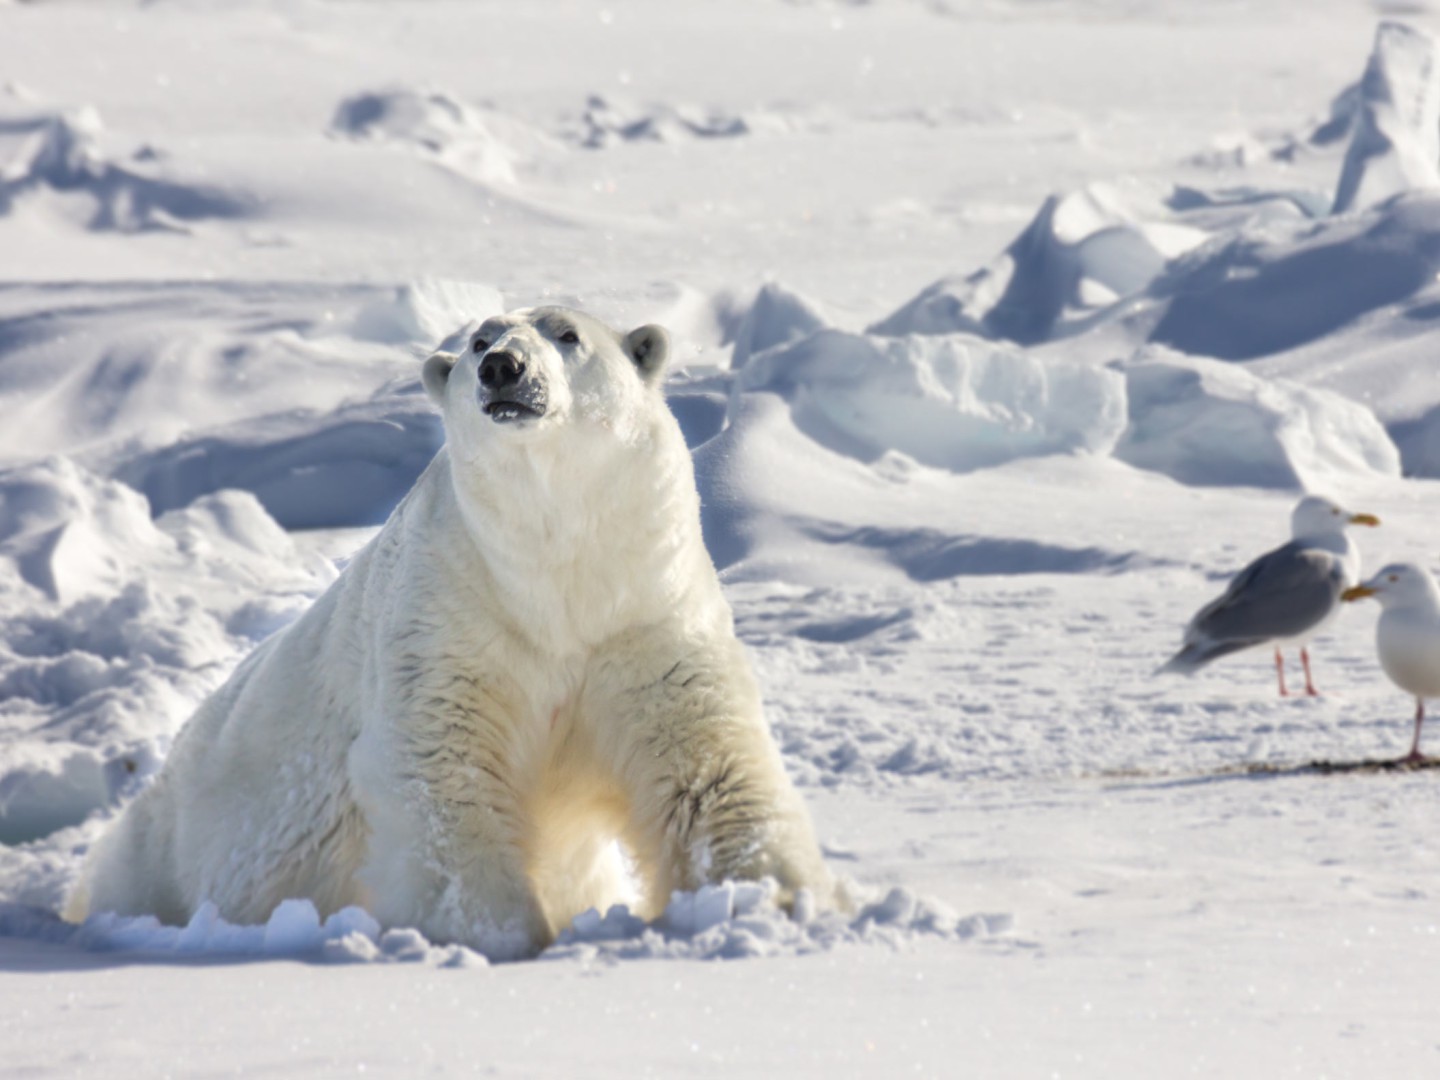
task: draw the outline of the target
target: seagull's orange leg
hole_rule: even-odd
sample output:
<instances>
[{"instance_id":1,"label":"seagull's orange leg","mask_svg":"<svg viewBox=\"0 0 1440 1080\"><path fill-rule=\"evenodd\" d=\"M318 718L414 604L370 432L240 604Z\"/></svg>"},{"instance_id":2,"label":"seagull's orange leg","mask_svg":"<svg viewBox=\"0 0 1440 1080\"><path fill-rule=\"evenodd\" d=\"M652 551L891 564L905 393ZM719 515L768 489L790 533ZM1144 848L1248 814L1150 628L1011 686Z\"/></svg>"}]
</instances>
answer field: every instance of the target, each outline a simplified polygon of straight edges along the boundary
<instances>
[{"instance_id":1,"label":"seagull's orange leg","mask_svg":"<svg viewBox=\"0 0 1440 1080\"><path fill-rule=\"evenodd\" d=\"M1311 675L1311 671L1307 648L1302 646L1300 650L1300 654L1306 682L1306 691L1309 696L1319 696L1319 692L1315 687Z\"/></svg>"},{"instance_id":2,"label":"seagull's orange leg","mask_svg":"<svg viewBox=\"0 0 1440 1080\"><path fill-rule=\"evenodd\" d=\"M1421 732L1424 716L1424 699L1417 697L1417 706L1416 710L1414 735L1410 752L1404 760L1411 762L1419 762L1426 759L1419 749Z\"/></svg>"}]
</instances>

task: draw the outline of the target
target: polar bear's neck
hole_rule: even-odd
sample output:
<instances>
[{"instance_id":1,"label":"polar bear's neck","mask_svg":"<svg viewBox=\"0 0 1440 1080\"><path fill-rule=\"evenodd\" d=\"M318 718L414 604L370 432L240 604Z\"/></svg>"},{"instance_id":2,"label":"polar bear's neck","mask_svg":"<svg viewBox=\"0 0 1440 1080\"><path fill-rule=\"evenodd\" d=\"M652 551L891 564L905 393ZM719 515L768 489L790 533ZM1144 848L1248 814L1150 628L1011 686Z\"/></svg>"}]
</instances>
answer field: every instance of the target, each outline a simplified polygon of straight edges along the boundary
<instances>
[{"instance_id":1,"label":"polar bear's neck","mask_svg":"<svg viewBox=\"0 0 1440 1080\"><path fill-rule=\"evenodd\" d=\"M701 538L698 501L689 455L681 440L678 449L596 439L592 445L523 444L485 461L483 468L451 460L447 472L462 518L499 596L524 625L550 627L558 643L568 638L578 647L602 640L619 628L665 619L674 610L724 610L715 574ZM697 589L715 593L702 606L685 599ZM670 432L660 431L656 440L669 441Z\"/></svg>"}]
</instances>

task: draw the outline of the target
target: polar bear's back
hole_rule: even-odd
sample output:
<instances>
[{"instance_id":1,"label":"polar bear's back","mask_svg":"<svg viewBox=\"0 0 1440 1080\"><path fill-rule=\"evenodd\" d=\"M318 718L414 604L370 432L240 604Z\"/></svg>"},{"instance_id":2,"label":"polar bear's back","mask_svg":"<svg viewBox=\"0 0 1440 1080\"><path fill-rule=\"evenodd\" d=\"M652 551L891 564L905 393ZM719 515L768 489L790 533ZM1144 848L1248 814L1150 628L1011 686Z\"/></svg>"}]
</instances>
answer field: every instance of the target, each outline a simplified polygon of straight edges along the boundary
<instances>
[{"instance_id":1,"label":"polar bear's back","mask_svg":"<svg viewBox=\"0 0 1440 1080\"><path fill-rule=\"evenodd\" d=\"M202 901L211 900L232 922L263 921L278 902L293 896L308 896L325 912L358 901L354 877L364 853L364 825L350 792L346 758L358 732L363 653L353 635L363 634L355 589L368 561L363 555L292 625L263 642L185 724L158 779L137 798L94 850L65 915L78 920L97 910L130 914L151 913L170 923L184 923Z\"/></svg>"}]
</instances>

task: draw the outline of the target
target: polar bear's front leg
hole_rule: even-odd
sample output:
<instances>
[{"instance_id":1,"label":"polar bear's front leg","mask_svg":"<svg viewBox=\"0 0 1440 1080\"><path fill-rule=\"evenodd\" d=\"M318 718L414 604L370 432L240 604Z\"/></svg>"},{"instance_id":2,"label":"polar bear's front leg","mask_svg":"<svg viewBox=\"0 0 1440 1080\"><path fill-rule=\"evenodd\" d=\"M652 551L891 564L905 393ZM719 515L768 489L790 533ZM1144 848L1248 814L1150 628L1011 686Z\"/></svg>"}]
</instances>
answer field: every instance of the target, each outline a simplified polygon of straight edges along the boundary
<instances>
[{"instance_id":1,"label":"polar bear's front leg","mask_svg":"<svg viewBox=\"0 0 1440 1080\"><path fill-rule=\"evenodd\" d=\"M705 883L773 877L781 888L781 902L788 906L799 889L807 889L822 908L835 904L833 883L821 857L806 808L784 772L782 761L762 714L758 690L737 642L729 642L675 662L659 679L616 693L614 724L621 732L619 774L630 798L632 821L630 843L635 849L654 904L663 905L672 889L694 889Z\"/></svg>"},{"instance_id":2,"label":"polar bear's front leg","mask_svg":"<svg viewBox=\"0 0 1440 1080\"><path fill-rule=\"evenodd\" d=\"M418 746L377 745L360 739L352 756L352 768L370 832L368 856L360 876L369 909L387 926L415 926L432 940L464 942L498 961L532 955L550 942L550 928L526 872L522 847L523 825L513 788L499 771L445 751L417 752Z\"/></svg>"}]
</instances>

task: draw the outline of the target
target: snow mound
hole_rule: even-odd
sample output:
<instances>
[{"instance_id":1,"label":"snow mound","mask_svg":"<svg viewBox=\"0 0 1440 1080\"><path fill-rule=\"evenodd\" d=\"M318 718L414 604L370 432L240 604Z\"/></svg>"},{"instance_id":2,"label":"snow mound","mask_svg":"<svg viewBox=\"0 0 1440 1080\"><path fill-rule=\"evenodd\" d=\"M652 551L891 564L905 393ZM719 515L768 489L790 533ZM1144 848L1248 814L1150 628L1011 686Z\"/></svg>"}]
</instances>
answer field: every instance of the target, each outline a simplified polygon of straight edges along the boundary
<instances>
[{"instance_id":1,"label":"snow mound","mask_svg":"<svg viewBox=\"0 0 1440 1080\"><path fill-rule=\"evenodd\" d=\"M1272 224L1225 234L1174 264L1148 291L1151 297L1162 302L1163 311L1151 330L1149 339L1187 353L1229 360L1249 360L1303 345L1328 335L1372 310L1401 301L1433 282L1440 271L1440 194L1416 193L1399 197L1367 212L1284 228Z\"/></svg>"},{"instance_id":2,"label":"snow mound","mask_svg":"<svg viewBox=\"0 0 1440 1080\"><path fill-rule=\"evenodd\" d=\"M143 147L124 166L107 160L98 143L104 129L98 111L89 106L72 111L0 117L0 216L10 212L22 196L40 189L89 195L94 205L86 226L91 229L131 232L160 229L184 231L186 222L215 218L238 218L251 212L250 200L215 186L185 181L169 176L159 153Z\"/></svg>"},{"instance_id":3,"label":"snow mound","mask_svg":"<svg viewBox=\"0 0 1440 1080\"><path fill-rule=\"evenodd\" d=\"M1121 366L1127 386L1129 424L1114 451L1115 458L1193 485L1239 485L1310 490L1339 475L1399 477L1400 459L1397 449L1369 408L1336 393L1308 388L1283 380L1264 380L1232 364L1149 349Z\"/></svg>"},{"instance_id":4,"label":"snow mound","mask_svg":"<svg viewBox=\"0 0 1440 1080\"><path fill-rule=\"evenodd\" d=\"M782 133L793 129L799 121L780 113L764 110L755 110L739 113L691 105L637 104L595 94L588 97L574 137L583 146L594 149L620 142L650 141L665 142L697 138L707 139L728 138L764 133Z\"/></svg>"},{"instance_id":5,"label":"snow mound","mask_svg":"<svg viewBox=\"0 0 1440 1080\"><path fill-rule=\"evenodd\" d=\"M522 122L491 109L480 109L442 91L396 88L358 93L343 100L337 108L328 130L334 135L357 140L411 147L434 157L436 161L462 175L482 183L513 185L517 180L517 170L541 152L546 141Z\"/></svg>"},{"instance_id":6,"label":"snow mound","mask_svg":"<svg viewBox=\"0 0 1440 1080\"><path fill-rule=\"evenodd\" d=\"M675 892L662 917L650 924L619 904L602 916L593 909L578 916L541 958L550 961L669 959L711 960L806 955L852 944L882 944L896 949L924 939L959 941L1005 933L1012 923L1008 915L987 914L959 917L946 906L896 886L880 899L862 905L854 916L815 912L807 894L798 899L792 915L774 905L774 882L708 885L693 893ZM371 915L357 906L343 909L322 920L309 900L287 900L278 905L264 925L244 926L226 922L213 904L204 902L184 927L165 925L153 918L97 914L78 927L64 922L47 910L12 903L0 904L0 937L24 938L86 951L125 954L139 958L284 957L328 963L420 963L436 967L489 967L488 958L459 944L435 945L413 928L383 929Z\"/></svg>"},{"instance_id":7,"label":"snow mound","mask_svg":"<svg viewBox=\"0 0 1440 1080\"><path fill-rule=\"evenodd\" d=\"M17 905L0 905L0 936L21 937L93 952L121 953L139 958L252 957L308 959L330 963L416 963L448 968L489 966L485 956L459 945L434 946L415 930L397 929L382 931L378 922L360 907L348 907L332 914L322 922L314 905L308 900L287 900L278 905L264 926L233 925L220 917L214 903L204 902L184 927L163 925L153 917L128 917L105 913L94 916L78 927L64 922L48 912Z\"/></svg>"},{"instance_id":8,"label":"snow mound","mask_svg":"<svg viewBox=\"0 0 1440 1080\"><path fill-rule=\"evenodd\" d=\"M111 472L117 462L247 420L307 411L319 415L377 400L377 389L415 381L422 356L502 305L499 295L485 286L445 281L421 281L398 288L388 287L238 283L170 285L18 285L0 288L0 398L8 421L0 427L0 463L26 461L46 453L75 453L96 472Z\"/></svg>"},{"instance_id":9,"label":"snow mound","mask_svg":"<svg viewBox=\"0 0 1440 1080\"><path fill-rule=\"evenodd\" d=\"M251 493L275 522L286 529L329 528L380 525L413 485L444 441L442 422L414 379L382 390L373 400L343 405L327 413L297 410L257 418L188 436L158 448L117 458L112 475L143 494L156 514L183 507L212 492L233 488Z\"/></svg>"},{"instance_id":10,"label":"snow mound","mask_svg":"<svg viewBox=\"0 0 1440 1080\"><path fill-rule=\"evenodd\" d=\"M467 337L484 319L507 310L502 294L490 286L476 283L435 278L427 278L397 287L391 297L363 306L350 322L349 331L357 339L399 345L414 345L429 349L453 349L460 340Z\"/></svg>"},{"instance_id":11,"label":"snow mound","mask_svg":"<svg viewBox=\"0 0 1440 1080\"><path fill-rule=\"evenodd\" d=\"M881 943L895 948L921 939L963 940L1005 932L1012 921L1005 915L974 915L962 918L939 902L921 898L898 886L878 900L860 905L857 914L817 913L808 895L800 895L790 916L774 905L774 882L728 882L704 886L696 892L675 892L660 919L650 925L618 904L603 915L593 909L577 917L543 956L548 959L615 960L652 959L729 959L802 955L826 951L848 944Z\"/></svg>"},{"instance_id":12,"label":"snow mound","mask_svg":"<svg viewBox=\"0 0 1440 1080\"><path fill-rule=\"evenodd\" d=\"M1404 471L1407 476L1440 478L1440 404L1436 404L1419 417L1391 425L1389 432L1400 453Z\"/></svg>"},{"instance_id":13,"label":"snow mound","mask_svg":"<svg viewBox=\"0 0 1440 1080\"><path fill-rule=\"evenodd\" d=\"M1096 183L1078 191L1049 197L1023 232L994 262L970 275L940 279L889 316L870 326L869 333L882 335L970 333L1030 345L1077 328L1103 309L1144 290L1174 257L1202 243L1207 233L1176 221L1140 221L1117 187Z\"/></svg>"},{"instance_id":14,"label":"snow mound","mask_svg":"<svg viewBox=\"0 0 1440 1080\"><path fill-rule=\"evenodd\" d=\"M735 330L731 366L737 369L744 366L752 356L773 347L791 344L833 323L819 304L773 281L761 286Z\"/></svg>"},{"instance_id":15,"label":"snow mound","mask_svg":"<svg viewBox=\"0 0 1440 1080\"><path fill-rule=\"evenodd\" d=\"M1385 21L1377 29L1374 46L1361 81L1351 137L1336 190L1333 209L1337 214L1374 205L1402 192L1440 188L1440 75L1435 40L1428 34L1402 23Z\"/></svg>"},{"instance_id":16,"label":"snow mound","mask_svg":"<svg viewBox=\"0 0 1440 1080\"><path fill-rule=\"evenodd\" d=\"M772 349L752 359L737 373L735 386L739 393L771 392L788 401L796 426L830 450L868 462L889 451L897 451L925 465L961 472L987 467L1020 457L1073 452L1108 453L1125 426L1124 377L1107 368L1063 359L1045 359L963 335L876 337L823 329L790 346Z\"/></svg>"},{"instance_id":17,"label":"snow mound","mask_svg":"<svg viewBox=\"0 0 1440 1080\"><path fill-rule=\"evenodd\" d=\"M298 614L336 575L329 562L305 556L251 495L221 492L152 521L144 497L119 483L92 475L67 459L54 458L0 473L0 743L0 843L21 843L77 823L100 807L109 806L156 767L170 738L202 696L215 686L242 651Z\"/></svg>"}]
</instances>

